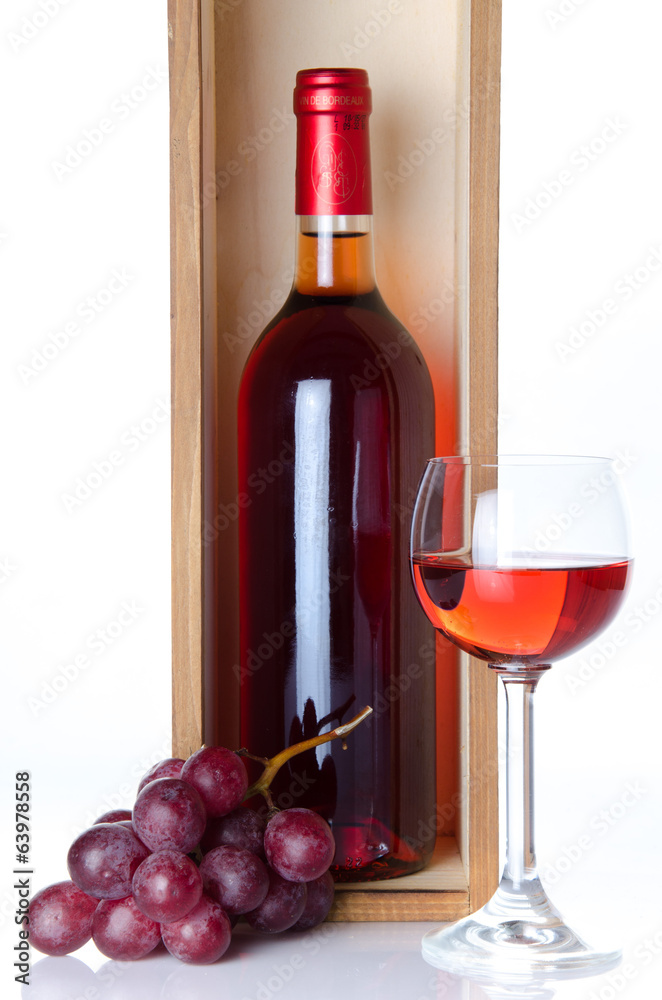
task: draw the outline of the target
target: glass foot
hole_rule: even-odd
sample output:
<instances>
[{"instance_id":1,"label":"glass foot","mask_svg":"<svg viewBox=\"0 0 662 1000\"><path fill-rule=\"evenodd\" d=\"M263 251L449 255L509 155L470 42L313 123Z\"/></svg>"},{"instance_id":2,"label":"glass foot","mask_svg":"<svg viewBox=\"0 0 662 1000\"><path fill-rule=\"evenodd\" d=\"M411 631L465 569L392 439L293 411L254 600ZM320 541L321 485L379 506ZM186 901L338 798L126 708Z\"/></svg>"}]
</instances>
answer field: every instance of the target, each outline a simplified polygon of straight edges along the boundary
<instances>
[{"instance_id":1,"label":"glass foot","mask_svg":"<svg viewBox=\"0 0 662 1000\"><path fill-rule=\"evenodd\" d=\"M551 978L577 977L596 975L618 965L621 959L621 950L598 951L590 947L564 923L559 913L541 891L533 904L531 898L519 899L520 906L513 906L513 895L500 888L492 899L477 912L448 927L428 932L422 940L422 955L428 963L447 972L475 977L499 975L521 978L539 977L546 974Z\"/></svg>"}]
</instances>

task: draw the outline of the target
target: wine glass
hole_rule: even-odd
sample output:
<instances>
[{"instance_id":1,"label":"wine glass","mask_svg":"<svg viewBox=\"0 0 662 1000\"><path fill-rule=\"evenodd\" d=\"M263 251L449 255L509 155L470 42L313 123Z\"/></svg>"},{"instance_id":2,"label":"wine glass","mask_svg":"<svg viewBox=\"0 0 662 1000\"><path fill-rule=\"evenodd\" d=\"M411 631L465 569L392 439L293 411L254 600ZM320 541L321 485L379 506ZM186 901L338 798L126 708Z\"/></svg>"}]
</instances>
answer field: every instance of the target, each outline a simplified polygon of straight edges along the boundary
<instances>
[{"instance_id":1,"label":"wine glass","mask_svg":"<svg viewBox=\"0 0 662 1000\"><path fill-rule=\"evenodd\" d=\"M612 620L623 600L631 569L627 519L619 481L608 459L575 457L499 456L458 456L430 459L419 486L412 522L411 564L416 595L431 622L449 640L499 673L506 693L506 858L501 881L493 897L480 910L451 926L429 932L423 939L423 955L432 965L461 974L529 976L546 972L563 975L594 975L619 963L620 951L596 952L571 930L546 895L537 872L533 831L533 697L538 681L553 661L580 649Z\"/></svg>"}]
</instances>

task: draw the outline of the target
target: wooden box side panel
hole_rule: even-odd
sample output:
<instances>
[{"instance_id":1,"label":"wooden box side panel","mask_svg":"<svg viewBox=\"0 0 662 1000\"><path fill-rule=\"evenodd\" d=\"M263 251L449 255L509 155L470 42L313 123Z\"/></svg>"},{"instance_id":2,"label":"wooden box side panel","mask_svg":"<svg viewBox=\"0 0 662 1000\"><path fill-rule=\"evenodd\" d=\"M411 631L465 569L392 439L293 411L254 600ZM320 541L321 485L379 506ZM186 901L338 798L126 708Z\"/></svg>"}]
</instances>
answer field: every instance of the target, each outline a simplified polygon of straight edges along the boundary
<instances>
[{"instance_id":1,"label":"wooden box side panel","mask_svg":"<svg viewBox=\"0 0 662 1000\"><path fill-rule=\"evenodd\" d=\"M202 274L202 226L199 194L202 148L200 0L169 0L168 7L170 51L171 275L172 395L172 508L173 752L178 756L186 756L202 742L202 615L201 516L202 467L202 371L201 334L203 323Z\"/></svg>"},{"instance_id":2,"label":"wooden box side panel","mask_svg":"<svg viewBox=\"0 0 662 1000\"><path fill-rule=\"evenodd\" d=\"M501 0L464 0L459 36L461 73L458 86L458 107L471 109L464 128L458 132L458 258L457 287L466 290L458 304L458 338L464 349L463 367L467 380L461 450L474 454L495 454L498 449L498 397L497 386L500 73L501 65ZM484 663L463 655L461 663L460 730L464 735L461 762L461 813L458 837L469 883L471 911L483 906L496 887L498 879L498 800L497 677Z\"/></svg>"},{"instance_id":3,"label":"wooden box side panel","mask_svg":"<svg viewBox=\"0 0 662 1000\"><path fill-rule=\"evenodd\" d=\"M213 612L208 606L214 589L209 578L210 561L205 558L206 539L203 513L214 490L214 476L208 473L216 449L215 424L208 411L214 404L214 374L217 358L216 315L216 217L214 192L205 191L204 178L215 175L215 101L214 4L198 0L168 0L170 84L172 401L172 672L173 754L185 757L201 746L204 738L204 692L205 616Z\"/></svg>"}]
</instances>

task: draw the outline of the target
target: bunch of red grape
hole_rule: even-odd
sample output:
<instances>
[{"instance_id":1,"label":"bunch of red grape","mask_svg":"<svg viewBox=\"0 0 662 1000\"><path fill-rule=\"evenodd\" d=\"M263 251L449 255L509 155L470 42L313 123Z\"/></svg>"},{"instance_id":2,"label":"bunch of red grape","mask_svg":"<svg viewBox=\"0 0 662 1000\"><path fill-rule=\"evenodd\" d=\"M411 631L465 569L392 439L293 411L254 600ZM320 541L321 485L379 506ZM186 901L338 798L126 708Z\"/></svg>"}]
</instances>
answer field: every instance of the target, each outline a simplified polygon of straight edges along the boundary
<instances>
[{"instance_id":1,"label":"bunch of red grape","mask_svg":"<svg viewBox=\"0 0 662 1000\"><path fill-rule=\"evenodd\" d=\"M309 809L292 808L277 812L267 822L255 810L241 805L249 786L246 769L239 755L222 747L207 747L196 752L186 761L169 758L152 767L141 780L132 814L124 809L103 815L74 841L68 853L69 880L38 891L30 903L29 932L31 945L48 955L65 955L93 939L100 952L114 960L134 960L151 952L162 940L168 951L183 962L205 964L218 960L229 946L232 927L242 916L254 930L268 933L312 928L324 920L332 905L334 888L329 868L336 848L328 823Z\"/></svg>"}]
</instances>

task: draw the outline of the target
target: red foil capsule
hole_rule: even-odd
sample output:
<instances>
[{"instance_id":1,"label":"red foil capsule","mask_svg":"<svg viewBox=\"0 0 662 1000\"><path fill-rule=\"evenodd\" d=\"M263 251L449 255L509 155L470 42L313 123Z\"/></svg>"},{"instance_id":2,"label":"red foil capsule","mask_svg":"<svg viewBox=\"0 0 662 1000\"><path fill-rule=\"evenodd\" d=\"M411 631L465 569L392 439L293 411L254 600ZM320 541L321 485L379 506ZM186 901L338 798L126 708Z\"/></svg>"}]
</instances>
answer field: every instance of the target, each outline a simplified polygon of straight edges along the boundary
<instances>
[{"instance_id":1,"label":"red foil capsule","mask_svg":"<svg viewBox=\"0 0 662 1000\"><path fill-rule=\"evenodd\" d=\"M297 121L296 215L372 215L372 201L368 121L372 108L371 93L366 70L339 68L298 71L294 93L294 109Z\"/></svg>"}]
</instances>

